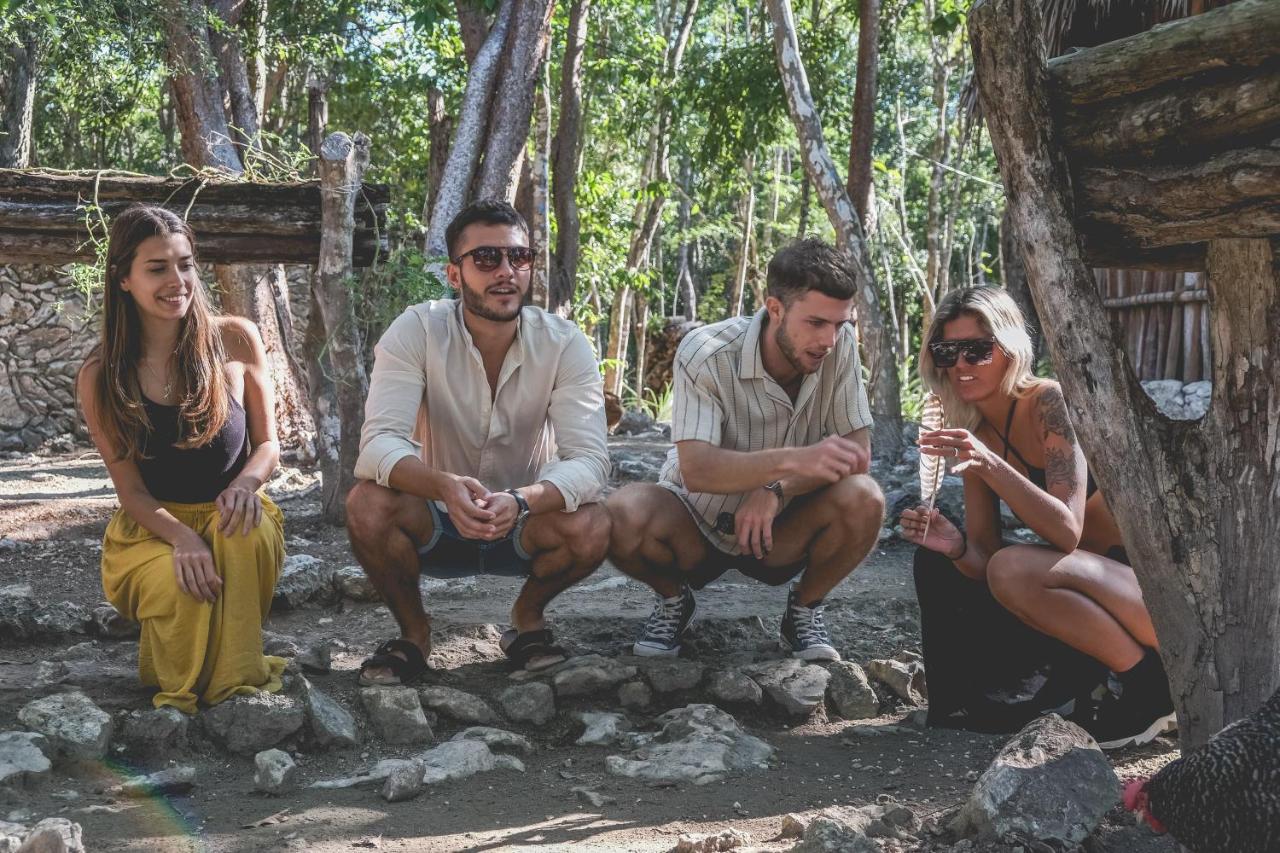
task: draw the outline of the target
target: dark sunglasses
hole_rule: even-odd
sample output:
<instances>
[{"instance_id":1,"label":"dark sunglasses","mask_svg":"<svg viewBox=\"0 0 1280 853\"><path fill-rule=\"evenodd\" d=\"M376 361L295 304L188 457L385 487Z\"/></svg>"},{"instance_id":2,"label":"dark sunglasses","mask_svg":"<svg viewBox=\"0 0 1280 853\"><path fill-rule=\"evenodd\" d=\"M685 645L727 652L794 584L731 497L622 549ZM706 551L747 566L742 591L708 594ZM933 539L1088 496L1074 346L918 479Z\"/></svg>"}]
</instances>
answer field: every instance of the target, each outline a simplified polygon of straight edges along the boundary
<instances>
[{"instance_id":1,"label":"dark sunglasses","mask_svg":"<svg viewBox=\"0 0 1280 853\"><path fill-rule=\"evenodd\" d=\"M937 341L929 344L929 350L936 368L950 368L955 366L961 353L969 365L983 365L992 362L996 341L992 338L949 340Z\"/></svg>"},{"instance_id":2,"label":"dark sunglasses","mask_svg":"<svg viewBox=\"0 0 1280 853\"><path fill-rule=\"evenodd\" d=\"M451 261L455 265L461 265L464 259L470 255L477 270L484 272L489 272L499 267L504 254L513 270L522 271L530 269L534 259L534 250L529 247L518 246L510 247L480 246L456 257Z\"/></svg>"}]
</instances>

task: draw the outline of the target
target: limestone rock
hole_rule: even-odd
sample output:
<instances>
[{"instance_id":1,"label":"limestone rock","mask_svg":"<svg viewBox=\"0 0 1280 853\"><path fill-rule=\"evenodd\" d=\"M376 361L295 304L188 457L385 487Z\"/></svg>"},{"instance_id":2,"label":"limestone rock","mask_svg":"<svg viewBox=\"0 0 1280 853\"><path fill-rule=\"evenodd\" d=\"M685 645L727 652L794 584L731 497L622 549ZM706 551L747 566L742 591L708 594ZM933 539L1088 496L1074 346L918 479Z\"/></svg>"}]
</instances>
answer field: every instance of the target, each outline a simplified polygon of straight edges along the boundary
<instances>
[{"instance_id":1,"label":"limestone rock","mask_svg":"<svg viewBox=\"0 0 1280 853\"><path fill-rule=\"evenodd\" d=\"M635 750L630 757L611 755L606 758L606 769L613 774L659 783L690 782L704 784L725 779L730 772L763 768L773 752L773 748L763 741L744 732L733 717L712 705L694 704L668 711L656 719L663 729L653 741Z\"/></svg>"},{"instance_id":2,"label":"limestone rock","mask_svg":"<svg viewBox=\"0 0 1280 853\"><path fill-rule=\"evenodd\" d=\"M879 701L867 678L866 674L858 664L850 661L840 661L828 664L826 668L831 676L827 691L827 697L834 709L845 719L863 719L879 716Z\"/></svg>"},{"instance_id":3,"label":"limestone rock","mask_svg":"<svg viewBox=\"0 0 1280 853\"><path fill-rule=\"evenodd\" d=\"M257 753L254 758L255 766L254 784L256 790L275 795L286 793L294 789L297 784L298 768L294 760L288 753L278 749L271 749Z\"/></svg>"},{"instance_id":4,"label":"limestone rock","mask_svg":"<svg viewBox=\"0 0 1280 853\"><path fill-rule=\"evenodd\" d=\"M0 586L0 637L21 641L33 638L39 631L34 617L39 608L31 586L27 584Z\"/></svg>"},{"instance_id":5,"label":"limestone rock","mask_svg":"<svg viewBox=\"0 0 1280 853\"><path fill-rule=\"evenodd\" d=\"M423 791L424 787L423 779L424 767L421 761L416 760L400 761L388 773L381 790L381 796L388 802L400 802L415 798Z\"/></svg>"},{"instance_id":6,"label":"limestone rock","mask_svg":"<svg viewBox=\"0 0 1280 853\"><path fill-rule=\"evenodd\" d=\"M805 830L803 839L791 849L791 853L879 853L880 847L867 836L861 827L828 815L818 815L811 820Z\"/></svg>"},{"instance_id":7,"label":"limestone rock","mask_svg":"<svg viewBox=\"0 0 1280 853\"><path fill-rule=\"evenodd\" d=\"M527 738L521 735L498 728L479 726L473 726L455 735L451 740L455 741L464 740L477 740L483 742L494 752L508 751L529 754L535 750L534 744Z\"/></svg>"},{"instance_id":8,"label":"limestone rock","mask_svg":"<svg viewBox=\"0 0 1280 853\"><path fill-rule=\"evenodd\" d=\"M18 849L19 853L85 853L81 825L66 819L57 817L43 819L36 824Z\"/></svg>"},{"instance_id":9,"label":"limestone rock","mask_svg":"<svg viewBox=\"0 0 1280 853\"><path fill-rule=\"evenodd\" d=\"M793 657L749 666L744 670L754 678L769 698L792 716L807 716L823 703L830 676L828 671L817 665L807 664Z\"/></svg>"},{"instance_id":10,"label":"limestone rock","mask_svg":"<svg viewBox=\"0 0 1280 853\"><path fill-rule=\"evenodd\" d=\"M361 690L361 698L372 725L385 741L392 744L415 744L431 742L435 737L424 713L417 692L409 687L370 687Z\"/></svg>"},{"instance_id":11,"label":"limestone rock","mask_svg":"<svg viewBox=\"0 0 1280 853\"><path fill-rule=\"evenodd\" d=\"M1119 799L1119 783L1111 763L1092 738L1081 728L1053 714L1032 721L1006 743L980 778L950 828L963 836L976 834L980 840L1031 839L1056 847L1073 847L1089 836Z\"/></svg>"},{"instance_id":12,"label":"limestone rock","mask_svg":"<svg viewBox=\"0 0 1280 853\"><path fill-rule=\"evenodd\" d=\"M334 581L336 586L346 598L359 602L381 602L381 597L360 565L348 565L338 570L335 574Z\"/></svg>"},{"instance_id":13,"label":"limestone rock","mask_svg":"<svg viewBox=\"0 0 1280 853\"><path fill-rule=\"evenodd\" d=\"M274 604L288 608L297 608L312 600L329 600L334 594L335 569L329 564L312 555L302 554L294 554L286 557L280 576L275 588Z\"/></svg>"},{"instance_id":14,"label":"limestone rock","mask_svg":"<svg viewBox=\"0 0 1280 853\"><path fill-rule=\"evenodd\" d=\"M618 690L618 699L621 707L632 709L642 709L648 707L652 699L652 692L643 682L626 682Z\"/></svg>"},{"instance_id":15,"label":"limestone rock","mask_svg":"<svg viewBox=\"0 0 1280 853\"><path fill-rule=\"evenodd\" d=\"M431 785L464 778L480 772L485 772L495 769L498 765L493 754L483 741L475 740L462 740L446 742L422 754L420 758L424 767L423 776L424 784Z\"/></svg>"},{"instance_id":16,"label":"limestone rock","mask_svg":"<svg viewBox=\"0 0 1280 853\"><path fill-rule=\"evenodd\" d=\"M88 627L92 622L91 613L84 607L74 602L64 600L46 603L35 616L35 622L39 633L48 635L84 634L88 632Z\"/></svg>"},{"instance_id":17,"label":"limestone rock","mask_svg":"<svg viewBox=\"0 0 1280 853\"><path fill-rule=\"evenodd\" d=\"M323 747L346 748L357 746L359 742L358 731L354 717L333 699L303 679L303 699L306 711L307 723L316 742Z\"/></svg>"},{"instance_id":18,"label":"limestone rock","mask_svg":"<svg viewBox=\"0 0 1280 853\"><path fill-rule=\"evenodd\" d=\"M701 683L704 673L704 667L700 663L673 658L653 660L644 667L644 674L654 691L661 694L693 689Z\"/></svg>"},{"instance_id":19,"label":"limestone rock","mask_svg":"<svg viewBox=\"0 0 1280 853\"><path fill-rule=\"evenodd\" d=\"M866 667L866 674L886 686L902 699L911 704L916 706L927 704L927 691L924 666L917 660L906 661L898 660L871 660Z\"/></svg>"},{"instance_id":20,"label":"limestone rock","mask_svg":"<svg viewBox=\"0 0 1280 853\"><path fill-rule=\"evenodd\" d=\"M307 644L296 656L296 660L305 672L323 674L331 671L331 657L334 644L332 640L324 639Z\"/></svg>"},{"instance_id":21,"label":"limestone rock","mask_svg":"<svg viewBox=\"0 0 1280 853\"><path fill-rule=\"evenodd\" d=\"M306 712L303 703L295 697L281 693L258 692L253 694L233 697L202 712L199 718L205 732L218 743L231 752L243 755L252 755L272 747L298 731L306 722Z\"/></svg>"},{"instance_id":22,"label":"limestone rock","mask_svg":"<svg viewBox=\"0 0 1280 853\"><path fill-rule=\"evenodd\" d=\"M758 683L740 670L724 670L711 673L708 685L708 692L714 700L728 704L748 704L758 706L763 703L763 691Z\"/></svg>"},{"instance_id":23,"label":"limestone rock","mask_svg":"<svg viewBox=\"0 0 1280 853\"><path fill-rule=\"evenodd\" d=\"M485 701L469 693L443 686L420 687L418 691L423 705L439 713L462 722L488 725L498 722L498 716Z\"/></svg>"},{"instance_id":24,"label":"limestone rock","mask_svg":"<svg viewBox=\"0 0 1280 853\"><path fill-rule=\"evenodd\" d=\"M114 730L113 719L82 693L72 692L44 697L27 704L18 713L18 718L25 726L46 736L52 747L58 754L75 759L99 760L104 757Z\"/></svg>"},{"instance_id":25,"label":"limestone rock","mask_svg":"<svg viewBox=\"0 0 1280 853\"><path fill-rule=\"evenodd\" d=\"M573 658L554 673L552 682L556 696L578 696L594 694L611 688L634 677L637 673L637 668L600 655L586 655Z\"/></svg>"},{"instance_id":26,"label":"limestone rock","mask_svg":"<svg viewBox=\"0 0 1280 853\"><path fill-rule=\"evenodd\" d=\"M44 735L33 732L10 731L0 733L0 785L24 784L47 775L51 768L51 763L44 751L49 748L48 742Z\"/></svg>"},{"instance_id":27,"label":"limestone rock","mask_svg":"<svg viewBox=\"0 0 1280 853\"><path fill-rule=\"evenodd\" d=\"M540 726L548 723L554 718L556 711L554 693L550 686L541 682L532 682L515 685L504 690L497 696L498 703L506 717L515 722L529 723Z\"/></svg>"},{"instance_id":28,"label":"limestone rock","mask_svg":"<svg viewBox=\"0 0 1280 853\"><path fill-rule=\"evenodd\" d=\"M138 755L155 756L167 755L187 747L190 717L170 705L164 707L132 712L125 720L121 738L130 751Z\"/></svg>"},{"instance_id":29,"label":"limestone rock","mask_svg":"<svg viewBox=\"0 0 1280 853\"><path fill-rule=\"evenodd\" d=\"M618 713L586 711L577 714L578 718L586 727L585 731L576 741L576 745L593 745L606 746L613 745L618 742L623 732L630 730L630 725L624 715Z\"/></svg>"},{"instance_id":30,"label":"limestone rock","mask_svg":"<svg viewBox=\"0 0 1280 853\"><path fill-rule=\"evenodd\" d=\"M736 849L751 843L751 835L741 830L731 828L714 835L705 836L688 834L681 835L671 853L717 853Z\"/></svg>"},{"instance_id":31,"label":"limestone rock","mask_svg":"<svg viewBox=\"0 0 1280 853\"><path fill-rule=\"evenodd\" d=\"M333 779L321 780L311 783L308 787L318 789L339 789L371 784L384 781L397 766L405 762L401 759L383 759L376 763L375 766L366 771L347 777L341 777Z\"/></svg>"},{"instance_id":32,"label":"limestone rock","mask_svg":"<svg viewBox=\"0 0 1280 853\"><path fill-rule=\"evenodd\" d=\"M196 769L191 766L179 766L161 770L147 775L133 778L123 783L118 790L120 795L132 798L148 798L159 794L168 795L185 794L193 788L196 780Z\"/></svg>"}]
</instances>

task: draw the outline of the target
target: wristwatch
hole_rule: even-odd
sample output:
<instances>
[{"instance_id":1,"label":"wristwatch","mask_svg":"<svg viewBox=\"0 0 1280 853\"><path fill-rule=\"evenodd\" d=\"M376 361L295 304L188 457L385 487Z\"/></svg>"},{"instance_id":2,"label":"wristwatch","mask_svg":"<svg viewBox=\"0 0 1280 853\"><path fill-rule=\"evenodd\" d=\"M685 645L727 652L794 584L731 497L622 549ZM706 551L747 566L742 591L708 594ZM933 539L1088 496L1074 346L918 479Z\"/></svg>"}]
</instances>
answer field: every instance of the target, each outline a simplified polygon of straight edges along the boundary
<instances>
[{"instance_id":1,"label":"wristwatch","mask_svg":"<svg viewBox=\"0 0 1280 853\"><path fill-rule=\"evenodd\" d=\"M780 480L775 480L764 485L763 488L773 493L777 498L780 504L784 499L784 494L782 485Z\"/></svg>"},{"instance_id":2,"label":"wristwatch","mask_svg":"<svg viewBox=\"0 0 1280 853\"><path fill-rule=\"evenodd\" d=\"M515 524L517 526L522 525L530 514L530 507L527 501L521 493L515 488L504 490L515 499L518 507L518 512Z\"/></svg>"}]
</instances>

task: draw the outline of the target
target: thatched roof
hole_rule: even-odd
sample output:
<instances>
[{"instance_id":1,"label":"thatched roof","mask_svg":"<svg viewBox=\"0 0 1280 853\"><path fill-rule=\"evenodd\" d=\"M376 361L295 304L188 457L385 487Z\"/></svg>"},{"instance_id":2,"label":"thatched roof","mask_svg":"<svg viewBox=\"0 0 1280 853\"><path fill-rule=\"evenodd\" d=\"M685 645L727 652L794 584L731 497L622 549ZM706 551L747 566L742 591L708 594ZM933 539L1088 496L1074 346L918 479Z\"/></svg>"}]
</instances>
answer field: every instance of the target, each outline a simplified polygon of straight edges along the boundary
<instances>
[{"instance_id":1,"label":"thatched roof","mask_svg":"<svg viewBox=\"0 0 1280 853\"><path fill-rule=\"evenodd\" d=\"M1148 29L1157 24L1204 11L1211 7L1225 4L1198 0L1043 0L1045 35L1049 56L1057 56L1072 48L1092 46L1125 37Z\"/></svg>"}]
</instances>

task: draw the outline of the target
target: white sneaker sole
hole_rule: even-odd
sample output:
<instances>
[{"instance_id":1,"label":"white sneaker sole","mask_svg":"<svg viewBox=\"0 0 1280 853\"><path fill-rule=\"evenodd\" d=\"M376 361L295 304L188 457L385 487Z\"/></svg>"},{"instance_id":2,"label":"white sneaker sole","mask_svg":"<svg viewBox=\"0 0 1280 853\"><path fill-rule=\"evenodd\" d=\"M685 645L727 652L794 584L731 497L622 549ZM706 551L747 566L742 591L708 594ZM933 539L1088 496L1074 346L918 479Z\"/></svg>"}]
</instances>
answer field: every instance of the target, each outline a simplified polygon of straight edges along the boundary
<instances>
[{"instance_id":1,"label":"white sneaker sole","mask_svg":"<svg viewBox=\"0 0 1280 853\"><path fill-rule=\"evenodd\" d=\"M633 655L641 657L677 657L682 647L678 645L670 649L656 646L643 645L636 642L633 646Z\"/></svg>"},{"instance_id":2,"label":"white sneaker sole","mask_svg":"<svg viewBox=\"0 0 1280 853\"><path fill-rule=\"evenodd\" d=\"M830 647L824 648L795 649L785 638L779 638L779 645L782 650L789 652L793 658L810 661L823 661L836 662L842 659L839 652Z\"/></svg>"},{"instance_id":3,"label":"white sneaker sole","mask_svg":"<svg viewBox=\"0 0 1280 853\"><path fill-rule=\"evenodd\" d=\"M1112 750L1130 746L1144 745L1154 740L1157 735L1176 730L1176 716L1173 712L1155 720L1142 733L1110 741L1097 743L1102 750Z\"/></svg>"}]
</instances>

